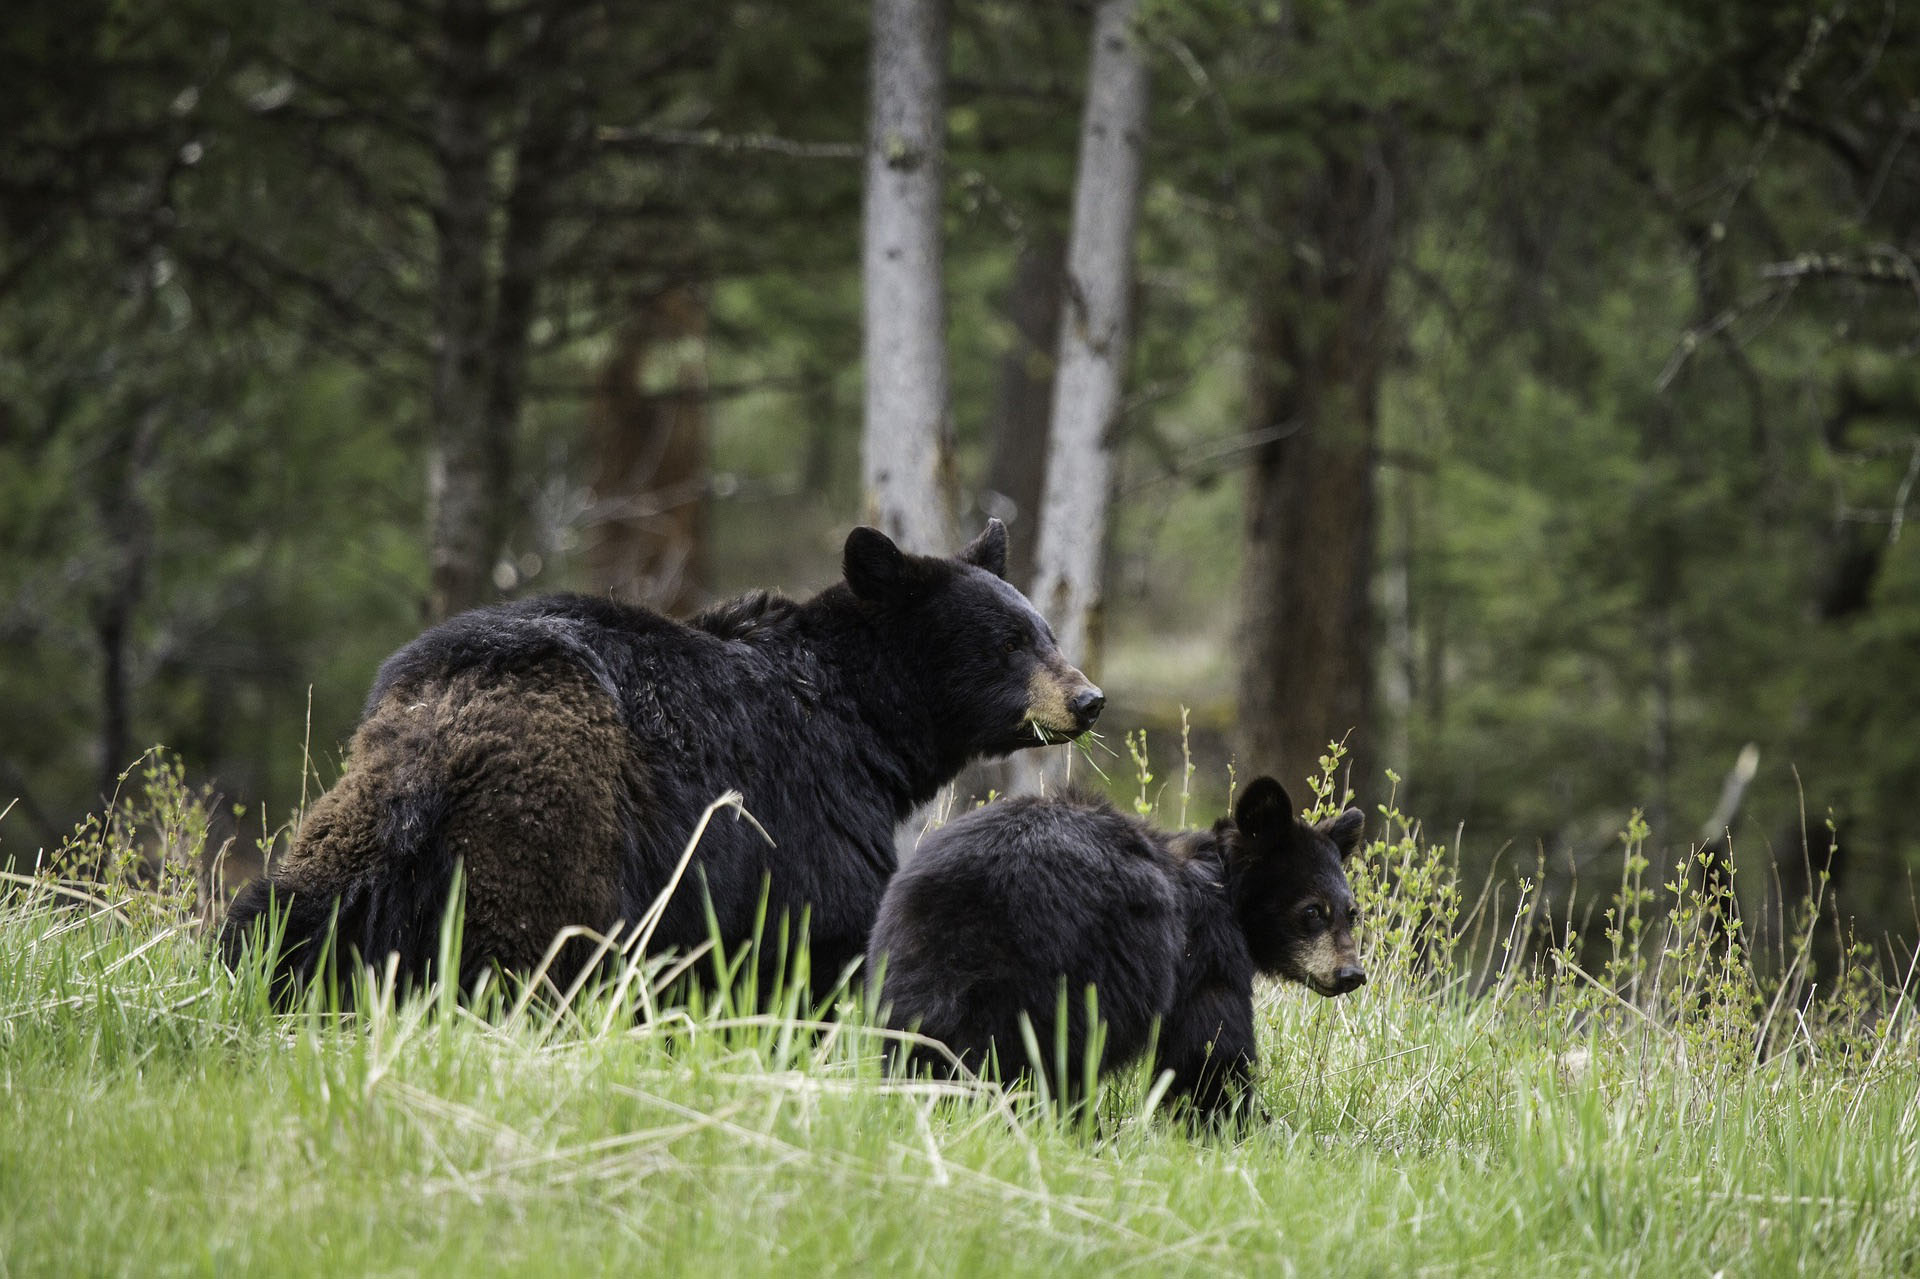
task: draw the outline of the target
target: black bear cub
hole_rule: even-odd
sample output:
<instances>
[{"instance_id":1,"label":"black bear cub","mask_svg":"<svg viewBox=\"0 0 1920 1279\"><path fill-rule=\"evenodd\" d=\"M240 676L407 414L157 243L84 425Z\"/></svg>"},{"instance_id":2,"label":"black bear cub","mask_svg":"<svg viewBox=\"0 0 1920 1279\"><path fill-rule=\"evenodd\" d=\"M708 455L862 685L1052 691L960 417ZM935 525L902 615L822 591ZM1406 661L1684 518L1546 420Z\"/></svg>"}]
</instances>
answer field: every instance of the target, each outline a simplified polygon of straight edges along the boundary
<instances>
[{"instance_id":1,"label":"black bear cub","mask_svg":"<svg viewBox=\"0 0 1920 1279\"><path fill-rule=\"evenodd\" d=\"M1062 1096L1074 1095L1089 1041L1086 987L1094 986L1105 1037L1098 1066L1104 1074L1140 1057L1159 1023L1155 1067L1172 1072L1170 1098L1189 1097L1198 1116L1212 1119L1241 1105L1255 1066L1252 984L1256 970L1303 983L1324 996L1345 994L1366 982L1353 934L1358 911L1342 864L1358 843L1364 816L1354 808L1313 826L1301 820L1281 784L1263 776L1247 787L1231 815L1202 830L1167 833L1087 798L1015 799L976 809L927 836L884 894L867 957L887 1024L937 1040L974 1071L993 1053L1006 1071L1029 1061L1019 1019L1028 1016L1044 1061L1054 1063L1063 1005L1066 1080L1054 1080ZM908 1054L914 1065L941 1069L950 1059L923 1045Z\"/></svg>"}]
</instances>

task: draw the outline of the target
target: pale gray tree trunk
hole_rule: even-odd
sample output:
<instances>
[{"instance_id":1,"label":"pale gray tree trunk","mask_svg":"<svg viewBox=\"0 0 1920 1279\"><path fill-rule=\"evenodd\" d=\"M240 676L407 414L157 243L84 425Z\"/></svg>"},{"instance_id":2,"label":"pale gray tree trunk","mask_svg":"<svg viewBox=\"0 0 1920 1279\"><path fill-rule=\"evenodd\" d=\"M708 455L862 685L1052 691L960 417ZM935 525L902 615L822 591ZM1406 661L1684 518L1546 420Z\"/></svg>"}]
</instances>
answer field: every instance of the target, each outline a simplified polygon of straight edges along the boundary
<instances>
[{"instance_id":1,"label":"pale gray tree trunk","mask_svg":"<svg viewBox=\"0 0 1920 1279\"><path fill-rule=\"evenodd\" d=\"M864 217L865 414L862 447L862 472L868 520L908 548L922 553L951 551L951 433L946 355L941 233L946 37L945 0L874 0L872 76Z\"/></svg>"},{"instance_id":2,"label":"pale gray tree trunk","mask_svg":"<svg viewBox=\"0 0 1920 1279\"><path fill-rule=\"evenodd\" d=\"M1129 347L1135 238L1142 180L1148 73L1137 30L1138 0L1104 0L1096 10L1064 283L1047 457L1031 598L1054 625L1062 652L1096 678L1114 438ZM1017 793L1054 790L1068 779L1073 757L1065 750L1021 754L1010 789Z\"/></svg>"},{"instance_id":3,"label":"pale gray tree trunk","mask_svg":"<svg viewBox=\"0 0 1920 1279\"><path fill-rule=\"evenodd\" d=\"M1053 623L1066 656L1086 668L1097 656L1115 425L1128 353L1134 241L1141 191L1148 73L1136 26L1139 0L1104 0L1097 10L1079 152L1044 493L1033 598Z\"/></svg>"}]
</instances>

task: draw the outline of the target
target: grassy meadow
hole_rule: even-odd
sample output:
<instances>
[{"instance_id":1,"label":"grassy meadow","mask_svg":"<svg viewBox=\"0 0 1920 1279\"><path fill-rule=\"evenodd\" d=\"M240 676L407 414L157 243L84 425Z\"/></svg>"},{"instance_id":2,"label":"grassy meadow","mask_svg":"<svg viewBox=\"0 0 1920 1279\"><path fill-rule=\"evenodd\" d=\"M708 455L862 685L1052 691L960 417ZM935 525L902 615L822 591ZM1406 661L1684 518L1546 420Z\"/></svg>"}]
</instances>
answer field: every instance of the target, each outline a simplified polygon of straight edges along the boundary
<instances>
[{"instance_id":1,"label":"grassy meadow","mask_svg":"<svg viewBox=\"0 0 1920 1279\"><path fill-rule=\"evenodd\" d=\"M1755 962L1732 898L1684 874L1650 883L1630 828L1626 877L1592 913L1597 939L1576 950L1524 878L1487 886L1459 883L1452 855L1388 806L1355 868L1371 984L1339 1001L1276 985L1259 992L1266 1122L1242 1134L1190 1133L1141 1070L1109 1080L1084 1112L1062 1117L1029 1086L892 1080L880 1066L884 1039L853 995L811 1008L793 996L714 993L675 1009L653 997L671 970L636 946L607 984L571 993L493 986L466 1005L441 996L396 1000L375 977L348 1016L317 995L291 1015L272 1012L260 970L229 974L210 953L199 875L207 811L166 765L152 765L113 813L81 828L59 858L0 897L0 1275L85 1274L792 1273L1756 1275L1920 1273L1920 1036L1910 995L1863 968L1815 972L1805 932Z\"/></svg>"}]
</instances>

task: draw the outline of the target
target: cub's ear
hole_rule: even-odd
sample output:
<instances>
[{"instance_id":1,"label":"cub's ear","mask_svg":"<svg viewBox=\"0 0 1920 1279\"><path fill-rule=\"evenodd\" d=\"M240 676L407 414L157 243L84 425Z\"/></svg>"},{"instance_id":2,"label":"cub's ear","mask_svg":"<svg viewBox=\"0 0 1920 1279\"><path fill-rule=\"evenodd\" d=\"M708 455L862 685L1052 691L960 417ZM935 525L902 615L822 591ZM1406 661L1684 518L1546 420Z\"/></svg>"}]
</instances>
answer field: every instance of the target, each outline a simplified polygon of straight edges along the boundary
<instances>
[{"instance_id":1,"label":"cub's ear","mask_svg":"<svg viewBox=\"0 0 1920 1279\"><path fill-rule=\"evenodd\" d=\"M1348 808L1336 816L1323 820L1317 828L1332 840L1343 860L1350 856L1358 846L1364 823L1364 815L1359 808Z\"/></svg>"},{"instance_id":2,"label":"cub's ear","mask_svg":"<svg viewBox=\"0 0 1920 1279\"><path fill-rule=\"evenodd\" d=\"M906 587L910 567L904 554L888 536L872 527L858 526L849 533L843 549L843 573L848 584L857 597L878 602L895 597Z\"/></svg>"},{"instance_id":3,"label":"cub's ear","mask_svg":"<svg viewBox=\"0 0 1920 1279\"><path fill-rule=\"evenodd\" d=\"M1236 804L1234 812L1235 823L1243 835L1254 840L1276 838L1295 822L1294 806L1282 785L1272 777L1263 775L1250 782Z\"/></svg>"},{"instance_id":4,"label":"cub's ear","mask_svg":"<svg viewBox=\"0 0 1920 1279\"><path fill-rule=\"evenodd\" d=\"M983 569L1004 579L1006 575L1007 551L1008 540L1005 525L997 518L990 518L985 529L962 550L957 557L960 561Z\"/></svg>"}]
</instances>

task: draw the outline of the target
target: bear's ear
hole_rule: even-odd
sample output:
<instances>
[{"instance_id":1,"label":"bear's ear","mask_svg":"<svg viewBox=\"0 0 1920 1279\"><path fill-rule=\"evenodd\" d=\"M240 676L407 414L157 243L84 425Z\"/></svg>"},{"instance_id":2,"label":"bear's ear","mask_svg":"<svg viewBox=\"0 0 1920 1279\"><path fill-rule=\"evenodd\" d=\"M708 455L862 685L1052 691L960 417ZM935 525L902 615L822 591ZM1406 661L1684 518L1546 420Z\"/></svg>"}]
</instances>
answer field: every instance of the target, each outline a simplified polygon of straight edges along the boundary
<instances>
[{"instance_id":1,"label":"bear's ear","mask_svg":"<svg viewBox=\"0 0 1920 1279\"><path fill-rule=\"evenodd\" d=\"M858 526L849 533L843 549L843 570L846 581L857 597L878 602L895 597L904 589L909 575L909 565L905 555L887 535L872 527Z\"/></svg>"},{"instance_id":2,"label":"bear's ear","mask_svg":"<svg viewBox=\"0 0 1920 1279\"><path fill-rule=\"evenodd\" d=\"M956 558L963 562L983 569L1004 579L1006 575L1007 551L1008 540L1005 525L997 518L990 518L985 529L962 550Z\"/></svg>"},{"instance_id":3,"label":"bear's ear","mask_svg":"<svg viewBox=\"0 0 1920 1279\"><path fill-rule=\"evenodd\" d=\"M1244 837L1257 842L1278 838L1295 821L1294 807L1283 786L1272 777L1263 775L1251 782L1238 800L1234 812L1235 823Z\"/></svg>"},{"instance_id":4,"label":"bear's ear","mask_svg":"<svg viewBox=\"0 0 1920 1279\"><path fill-rule=\"evenodd\" d=\"M1357 848L1364 825L1364 814L1359 808L1348 808L1341 813L1318 824L1318 829L1334 843L1342 860L1348 858Z\"/></svg>"}]
</instances>

